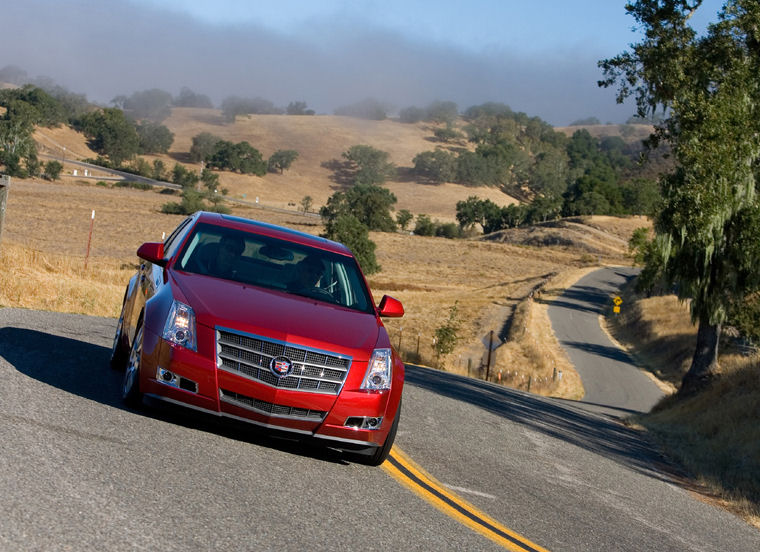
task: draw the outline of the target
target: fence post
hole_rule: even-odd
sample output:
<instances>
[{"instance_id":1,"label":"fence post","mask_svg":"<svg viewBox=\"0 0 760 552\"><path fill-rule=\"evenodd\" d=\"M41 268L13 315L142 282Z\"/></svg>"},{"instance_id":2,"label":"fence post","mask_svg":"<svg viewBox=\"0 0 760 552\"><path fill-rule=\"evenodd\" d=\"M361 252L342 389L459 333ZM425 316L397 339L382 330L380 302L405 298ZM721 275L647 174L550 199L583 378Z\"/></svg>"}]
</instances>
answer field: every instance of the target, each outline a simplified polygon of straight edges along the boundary
<instances>
[{"instance_id":1,"label":"fence post","mask_svg":"<svg viewBox=\"0 0 760 552\"><path fill-rule=\"evenodd\" d=\"M486 372L486 376L485 380L488 381L491 364L491 360L493 345L493 337L495 331L491 330L489 336L489 344L487 360Z\"/></svg>"},{"instance_id":2,"label":"fence post","mask_svg":"<svg viewBox=\"0 0 760 552\"><path fill-rule=\"evenodd\" d=\"M2 233L3 223L5 215L7 198L9 191L11 179L10 176L0 175L0 243L2 239Z\"/></svg>"}]
</instances>

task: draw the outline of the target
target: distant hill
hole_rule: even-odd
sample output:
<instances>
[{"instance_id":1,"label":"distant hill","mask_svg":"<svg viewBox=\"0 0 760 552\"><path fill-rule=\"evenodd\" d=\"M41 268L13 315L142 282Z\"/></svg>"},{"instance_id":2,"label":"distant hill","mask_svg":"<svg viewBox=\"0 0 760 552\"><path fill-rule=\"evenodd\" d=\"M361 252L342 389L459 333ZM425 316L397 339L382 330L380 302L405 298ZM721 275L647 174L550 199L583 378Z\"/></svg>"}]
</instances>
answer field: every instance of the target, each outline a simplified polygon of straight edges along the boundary
<instances>
[{"instance_id":1,"label":"distant hill","mask_svg":"<svg viewBox=\"0 0 760 552\"><path fill-rule=\"evenodd\" d=\"M341 154L353 145L366 144L389 153L390 159L399 169L399 179L385 184L398 198L396 209L408 209L414 214L426 214L441 221L455 221L456 203L473 195L491 200L500 205L515 203L515 199L495 188L462 186L457 184L432 185L418 182L408 174L413 159L418 153L446 145L435 140L433 134L435 127L427 123L405 124L394 120L372 121L340 116L251 115L238 117L234 124L225 123L220 109L174 108L170 117L162 122L176 135L168 155L145 156L150 163L159 158L170 168L177 162L200 171L200 164L190 162L189 153L193 137L204 131L233 142L247 141L267 158L278 149L291 149L299 152L299 157L283 175L270 173L262 177L221 172L221 187L229 189L231 195L261 202L270 206L294 208L306 194L312 197L316 209L342 186L332 179L334 172L324 164L334 160L343 161ZM97 155L88 148L85 137L69 128L62 127L57 129L40 129L36 135L39 145L49 152L66 146L68 158L93 158ZM466 142L448 146L454 148L468 147Z\"/></svg>"},{"instance_id":2,"label":"distant hill","mask_svg":"<svg viewBox=\"0 0 760 552\"><path fill-rule=\"evenodd\" d=\"M597 138L601 138L609 136L619 136L628 143L640 142L648 137L653 131L653 126L640 124L610 124L608 125L578 125L562 127L555 127L555 130L564 134L569 137L573 135L576 130L585 129L593 136Z\"/></svg>"}]
</instances>

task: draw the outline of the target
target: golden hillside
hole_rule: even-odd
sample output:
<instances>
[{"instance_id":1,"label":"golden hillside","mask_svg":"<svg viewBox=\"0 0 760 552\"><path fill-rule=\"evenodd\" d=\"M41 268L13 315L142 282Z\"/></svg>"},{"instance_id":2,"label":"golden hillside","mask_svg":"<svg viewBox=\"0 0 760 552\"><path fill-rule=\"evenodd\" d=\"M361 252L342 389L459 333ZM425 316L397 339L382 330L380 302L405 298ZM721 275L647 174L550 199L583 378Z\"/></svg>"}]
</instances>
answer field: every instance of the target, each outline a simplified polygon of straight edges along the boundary
<instances>
[{"instance_id":1,"label":"golden hillside","mask_svg":"<svg viewBox=\"0 0 760 552\"><path fill-rule=\"evenodd\" d=\"M200 171L200 165L189 162L189 153L193 137L205 131L232 142L247 141L267 158L278 149L291 149L299 152L299 157L283 175L270 173L263 177L220 172L221 186L228 189L232 197L254 201L257 196L263 205L282 208L293 208L307 195L311 196L317 210L341 186L332 180L333 170L322 165L333 160L342 160L341 154L354 145L365 144L389 153L390 159L399 169L399 179L385 184L398 198L396 209L408 209L414 214L426 214L441 221L455 221L455 203L473 195L491 200L500 205L514 203L516 199L493 188L464 186L456 184L431 185L415 181L407 176L417 154L442 145L433 138L434 127L427 123L405 124L393 120L371 121L339 116L250 115L238 118L234 124L225 123L219 109L174 108L170 117L163 122L176 136L168 155L146 156L149 161L160 158L170 169L177 161ZM65 126L55 129L40 129L36 134L37 142L43 151L63 158L63 146L69 160L97 157L88 147L84 136ZM71 175L74 167L66 165L64 176ZM466 147L465 143L445 147Z\"/></svg>"}]
</instances>

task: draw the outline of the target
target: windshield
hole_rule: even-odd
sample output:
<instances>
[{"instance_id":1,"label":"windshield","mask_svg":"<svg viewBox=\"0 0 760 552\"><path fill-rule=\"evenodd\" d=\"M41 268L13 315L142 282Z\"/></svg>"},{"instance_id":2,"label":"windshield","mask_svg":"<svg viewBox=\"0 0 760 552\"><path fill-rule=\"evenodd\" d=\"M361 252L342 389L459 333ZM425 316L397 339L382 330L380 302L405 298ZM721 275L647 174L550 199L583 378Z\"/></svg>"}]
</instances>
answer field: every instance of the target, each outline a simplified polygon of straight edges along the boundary
<instances>
[{"instance_id":1,"label":"windshield","mask_svg":"<svg viewBox=\"0 0 760 552\"><path fill-rule=\"evenodd\" d=\"M265 236L207 224L198 224L179 256L175 268L187 272L225 279L302 296L368 313L374 312L371 300L354 258Z\"/></svg>"}]
</instances>

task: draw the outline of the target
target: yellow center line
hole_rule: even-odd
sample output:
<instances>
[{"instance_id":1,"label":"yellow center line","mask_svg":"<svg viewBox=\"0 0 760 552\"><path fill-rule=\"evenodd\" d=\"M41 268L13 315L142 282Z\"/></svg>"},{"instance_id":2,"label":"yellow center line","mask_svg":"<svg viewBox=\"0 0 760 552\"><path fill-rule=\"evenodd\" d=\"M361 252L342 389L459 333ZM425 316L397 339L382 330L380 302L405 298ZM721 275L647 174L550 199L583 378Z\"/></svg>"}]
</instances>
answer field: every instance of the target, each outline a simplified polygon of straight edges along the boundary
<instances>
[{"instance_id":1,"label":"yellow center line","mask_svg":"<svg viewBox=\"0 0 760 552\"><path fill-rule=\"evenodd\" d=\"M387 460L382 466L385 471L424 500L428 502L447 515L507 549L517 552L549 552L507 528L446 488L416 464L404 453L399 448L394 446Z\"/></svg>"}]
</instances>

